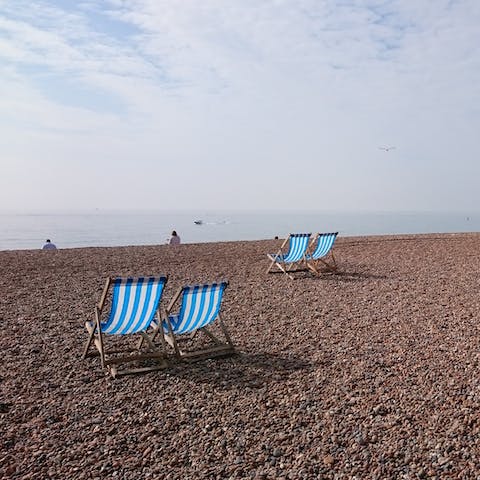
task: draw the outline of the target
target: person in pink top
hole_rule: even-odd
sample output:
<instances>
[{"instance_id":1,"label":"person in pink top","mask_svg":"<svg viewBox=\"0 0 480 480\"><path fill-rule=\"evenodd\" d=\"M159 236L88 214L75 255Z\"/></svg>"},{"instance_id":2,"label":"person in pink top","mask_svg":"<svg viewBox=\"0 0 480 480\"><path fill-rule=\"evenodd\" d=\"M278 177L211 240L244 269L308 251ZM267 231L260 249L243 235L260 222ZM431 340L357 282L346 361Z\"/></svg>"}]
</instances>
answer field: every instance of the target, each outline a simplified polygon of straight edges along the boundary
<instances>
[{"instance_id":1,"label":"person in pink top","mask_svg":"<svg viewBox=\"0 0 480 480\"><path fill-rule=\"evenodd\" d=\"M179 245L181 242L181 240L176 231L174 231L176 230L172 231L171 237L169 243L171 245Z\"/></svg>"}]
</instances>

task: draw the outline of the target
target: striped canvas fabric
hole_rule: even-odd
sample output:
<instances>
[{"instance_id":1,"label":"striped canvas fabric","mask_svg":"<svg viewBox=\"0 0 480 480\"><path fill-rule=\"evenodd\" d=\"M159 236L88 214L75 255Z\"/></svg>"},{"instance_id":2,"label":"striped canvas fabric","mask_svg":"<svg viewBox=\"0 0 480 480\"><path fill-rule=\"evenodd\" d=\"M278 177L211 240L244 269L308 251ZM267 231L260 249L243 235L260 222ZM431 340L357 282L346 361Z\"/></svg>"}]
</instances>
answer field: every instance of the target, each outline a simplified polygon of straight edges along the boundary
<instances>
[{"instance_id":1,"label":"striped canvas fabric","mask_svg":"<svg viewBox=\"0 0 480 480\"><path fill-rule=\"evenodd\" d=\"M190 286L183 287L182 297L182 301L179 314L168 316L172 327L173 333L180 334L191 332L206 326L215 320L219 312L223 294L228 282ZM168 328L164 321L163 329L168 334Z\"/></svg>"},{"instance_id":2,"label":"striped canvas fabric","mask_svg":"<svg viewBox=\"0 0 480 480\"><path fill-rule=\"evenodd\" d=\"M289 252L285 255L273 255L276 261L289 262L287 263L297 262L301 260L304 256L307 249L311 234L309 232L305 234L290 234Z\"/></svg>"},{"instance_id":3,"label":"striped canvas fabric","mask_svg":"<svg viewBox=\"0 0 480 480\"><path fill-rule=\"evenodd\" d=\"M333 233L329 233L319 234L317 240L317 245L313 253L306 256L307 260L312 260L310 259L316 260L323 257L327 255L333 246L334 243L337 236L338 232Z\"/></svg>"},{"instance_id":4,"label":"striped canvas fabric","mask_svg":"<svg viewBox=\"0 0 480 480\"><path fill-rule=\"evenodd\" d=\"M102 333L122 335L140 332L147 330L151 323L157 310L163 290L165 284L167 280L166 277L141 277L139 278L116 278L113 282L113 292L112 305L110 315L107 321L101 324Z\"/></svg>"}]
</instances>

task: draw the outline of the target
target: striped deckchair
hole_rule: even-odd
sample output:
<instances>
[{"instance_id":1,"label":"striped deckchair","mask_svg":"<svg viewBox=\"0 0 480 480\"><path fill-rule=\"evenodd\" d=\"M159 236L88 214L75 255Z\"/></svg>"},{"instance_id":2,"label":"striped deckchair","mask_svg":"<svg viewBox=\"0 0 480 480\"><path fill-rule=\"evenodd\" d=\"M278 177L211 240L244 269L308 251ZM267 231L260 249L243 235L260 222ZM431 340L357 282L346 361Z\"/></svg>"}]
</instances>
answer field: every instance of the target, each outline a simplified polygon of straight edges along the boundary
<instances>
[{"instance_id":1,"label":"striped deckchair","mask_svg":"<svg viewBox=\"0 0 480 480\"><path fill-rule=\"evenodd\" d=\"M337 265L332 249L337 236L339 232L325 233L318 234L313 240L311 246L312 251L306 254L307 267L316 274L320 274L320 264L322 264L330 271L337 271ZM329 253L332 259L329 263L324 259L328 256ZM312 247L316 244L315 248Z\"/></svg>"},{"instance_id":2,"label":"striped deckchair","mask_svg":"<svg viewBox=\"0 0 480 480\"><path fill-rule=\"evenodd\" d=\"M195 360L234 353L234 346L220 314L221 304L224 292L229 282L223 282L190 286L185 286L179 289L167 308L162 324L164 339L175 351L178 358L189 360ZM221 340L213 333L210 327L215 320L218 320L218 326L226 340ZM194 340L198 333L203 333L209 340L207 345L200 346L198 341ZM180 309L178 314L172 314L175 305L181 297Z\"/></svg>"},{"instance_id":3,"label":"striped deckchair","mask_svg":"<svg viewBox=\"0 0 480 480\"><path fill-rule=\"evenodd\" d=\"M286 238L277 254L267 254L267 256L271 261L266 273L269 273L274 265L284 272L291 279L295 278L291 274L292 268L300 262L305 262L305 256L309 243L311 233L303 233L301 234L291 234ZM284 255L283 250L288 242L289 244L289 249Z\"/></svg>"},{"instance_id":4,"label":"striped deckchair","mask_svg":"<svg viewBox=\"0 0 480 480\"><path fill-rule=\"evenodd\" d=\"M89 347L94 343L100 356L102 368L107 367L113 376L129 373L136 373L160 369L166 366L164 350L159 350L153 343L152 338L147 332L148 328L153 328L152 337L155 329L155 323L152 323L156 316L160 321L159 305L167 277L162 276L158 277L118 278L108 278L105 285L99 304L95 306L95 321L87 321L85 324L89 337L83 353L83 358L89 355ZM130 337L137 333L141 340L135 347L116 349L107 349L105 345L107 336ZM121 365L146 360L157 360L156 365L140 368L118 370ZM110 313L105 321L101 320L102 314L111 286L113 286ZM147 347L142 349L144 342ZM124 341L115 343L128 343Z\"/></svg>"}]
</instances>

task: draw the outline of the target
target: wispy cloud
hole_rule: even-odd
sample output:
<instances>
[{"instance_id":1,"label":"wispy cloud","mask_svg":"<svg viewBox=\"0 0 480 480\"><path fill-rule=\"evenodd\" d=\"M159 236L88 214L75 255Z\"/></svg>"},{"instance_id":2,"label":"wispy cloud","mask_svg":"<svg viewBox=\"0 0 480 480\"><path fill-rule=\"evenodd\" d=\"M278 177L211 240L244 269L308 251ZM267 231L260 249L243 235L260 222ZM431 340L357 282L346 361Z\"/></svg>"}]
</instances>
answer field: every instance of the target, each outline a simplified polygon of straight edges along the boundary
<instances>
[{"instance_id":1,"label":"wispy cloud","mask_svg":"<svg viewBox=\"0 0 480 480\"><path fill-rule=\"evenodd\" d=\"M479 125L480 55L475 47L479 42L480 3L475 0L447 0L406 2L402 0L251 0L227 2L220 0L120 0L71 2L38 0L0 1L0 122L13 139L28 136L32 145L20 147L20 141L4 145L6 158L27 160L64 158L66 145L76 146L71 158L80 163L85 156L85 140L91 141L90 155L99 157L100 171L111 171L114 164L110 154L115 151L118 171L151 185L134 168L132 159L160 173L165 170L178 186L186 167L199 176L205 168L214 173L204 179L209 189L224 185L228 206L262 205L266 208L287 203L273 187L266 198L261 187L270 184L273 170L279 183L290 184L293 171L309 172L296 189L299 204L309 206L318 181L310 172L320 172L332 196L339 181L348 193L338 201L342 208L358 207L372 208L381 197L387 207L400 208L405 202L431 208L443 191L468 201L449 181L470 182L450 165L459 150L470 175L478 152L475 130ZM435 164L450 173L437 178L428 198L402 196L398 178L410 192L426 181ZM386 169L378 145L396 144L395 158L402 160ZM192 180L184 202L186 207L203 192ZM246 200L243 191L253 184L259 187ZM372 178L376 171L382 173L381 183ZM72 205L83 197L80 186ZM61 147L48 149L54 137Z\"/></svg>"}]
</instances>

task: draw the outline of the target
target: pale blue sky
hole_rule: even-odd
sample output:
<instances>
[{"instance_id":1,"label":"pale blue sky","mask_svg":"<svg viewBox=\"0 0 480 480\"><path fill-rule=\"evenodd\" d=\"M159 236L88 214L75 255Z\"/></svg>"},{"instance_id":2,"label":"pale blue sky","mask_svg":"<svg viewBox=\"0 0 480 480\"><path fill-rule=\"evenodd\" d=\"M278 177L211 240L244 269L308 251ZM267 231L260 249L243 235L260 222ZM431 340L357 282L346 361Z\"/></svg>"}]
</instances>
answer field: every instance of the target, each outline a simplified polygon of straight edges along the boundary
<instances>
[{"instance_id":1,"label":"pale blue sky","mask_svg":"<svg viewBox=\"0 0 480 480\"><path fill-rule=\"evenodd\" d=\"M348 210L424 211L429 210L478 210L480 167L480 0L162 0L48 1L0 0L0 210L35 211L107 209ZM387 152L378 147L396 146Z\"/></svg>"}]
</instances>

